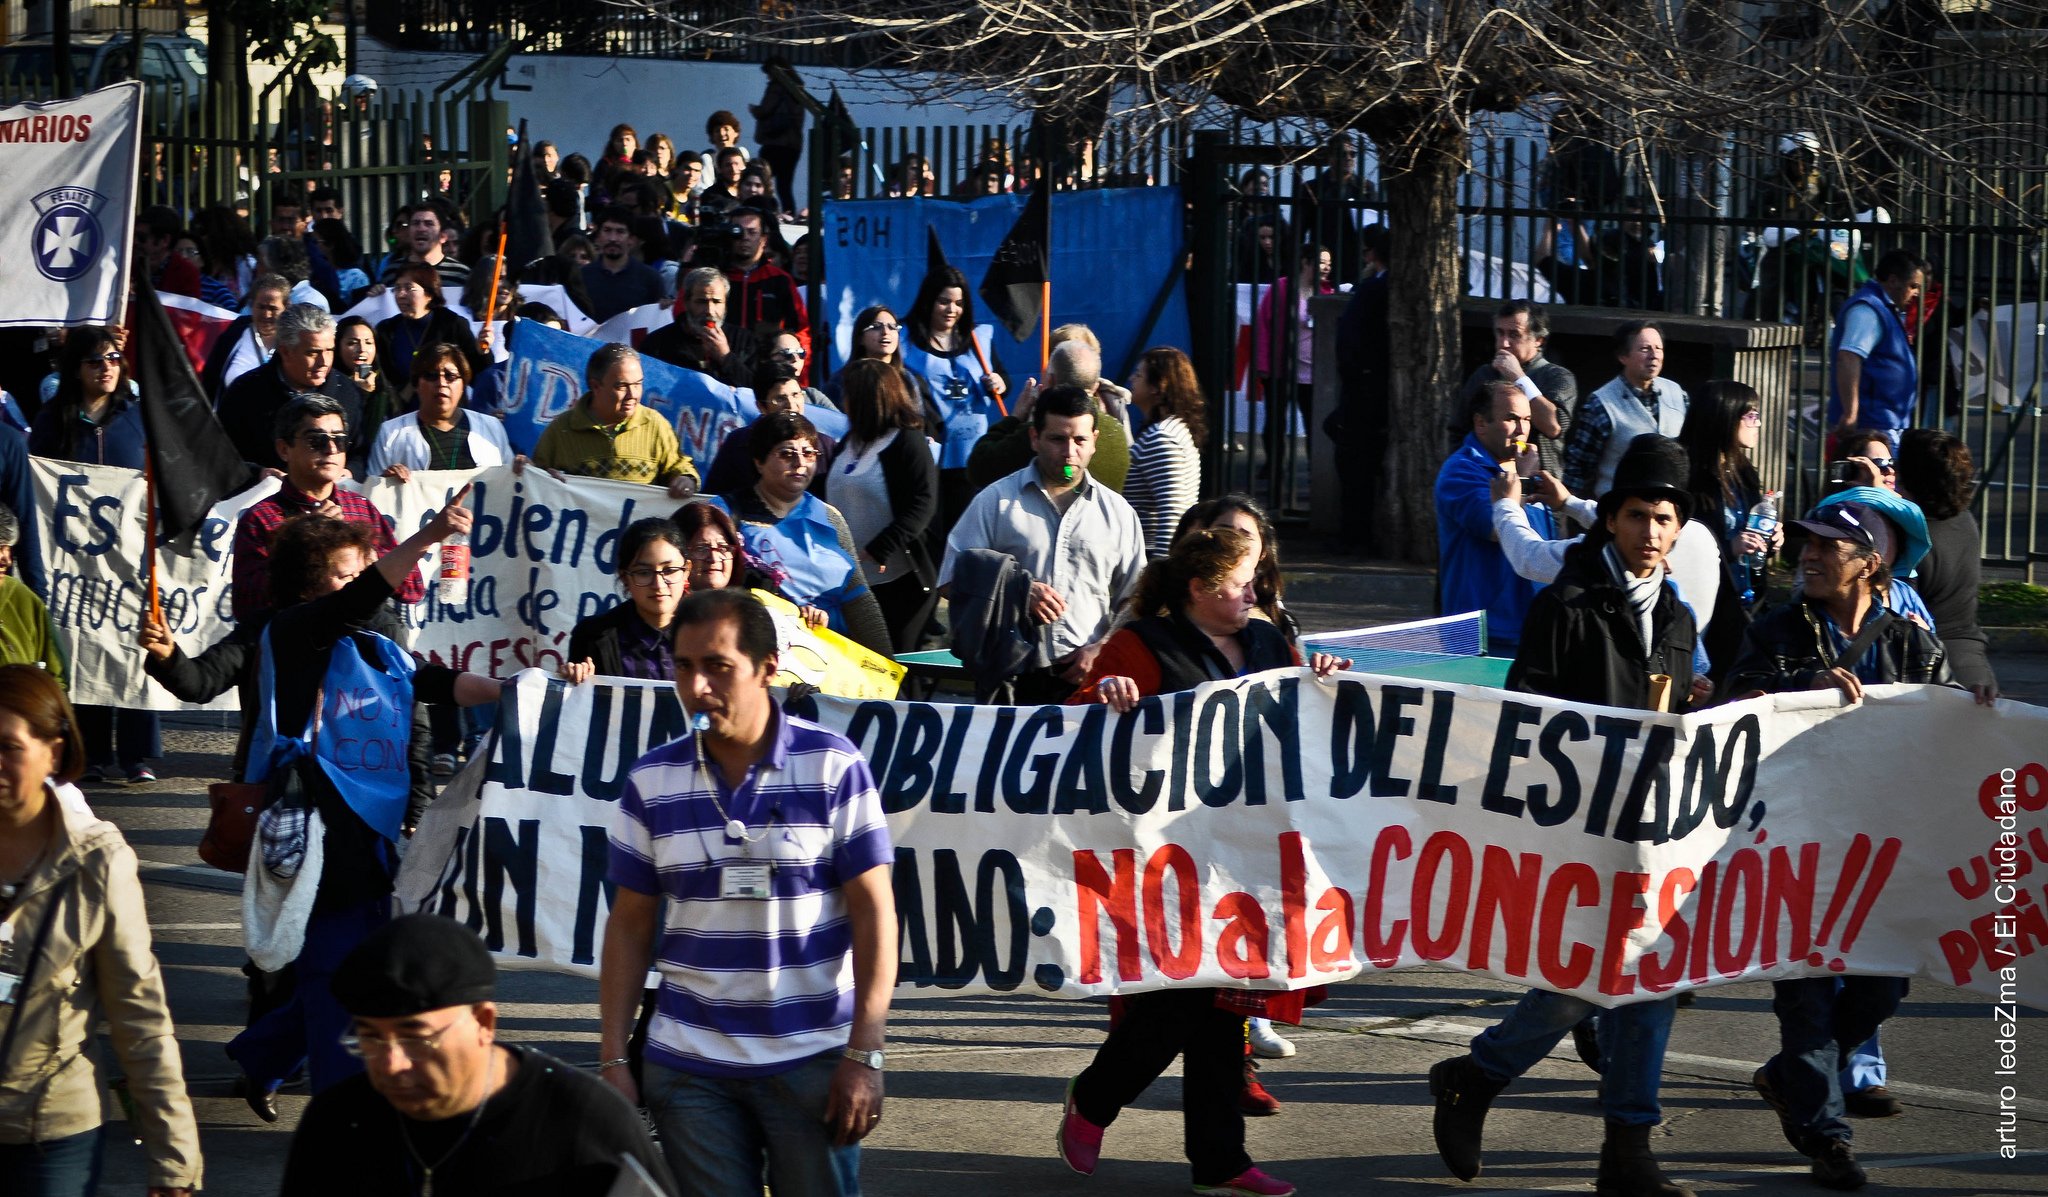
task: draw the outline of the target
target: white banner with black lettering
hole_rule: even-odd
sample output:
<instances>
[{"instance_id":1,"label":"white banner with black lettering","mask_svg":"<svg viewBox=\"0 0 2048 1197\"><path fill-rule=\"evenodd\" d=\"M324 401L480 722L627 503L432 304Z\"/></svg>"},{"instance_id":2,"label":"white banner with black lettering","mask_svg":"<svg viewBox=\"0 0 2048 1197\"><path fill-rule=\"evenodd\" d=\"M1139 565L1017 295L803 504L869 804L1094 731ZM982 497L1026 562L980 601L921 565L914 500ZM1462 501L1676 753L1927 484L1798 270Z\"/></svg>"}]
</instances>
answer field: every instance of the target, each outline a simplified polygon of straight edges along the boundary
<instances>
[{"instance_id":1,"label":"white banner with black lettering","mask_svg":"<svg viewBox=\"0 0 2048 1197\"><path fill-rule=\"evenodd\" d=\"M392 520L399 540L423 526L465 483L472 484L466 504L473 512L471 585L464 603L440 603L434 585L404 612L410 648L435 662L502 678L529 666L558 668L574 625L623 601L615 557L622 531L637 519L671 515L680 505L661 488L586 478L557 479L538 468L518 474L505 466L477 471L415 472L407 482L376 478L363 492ZM136 633L146 598L147 491L140 471L31 458L52 619L73 663L71 696L75 703L168 710L184 706L146 676ZM166 621L184 652L197 655L234 628L232 597L234 528L243 510L276 491L279 482L269 479L215 506L187 554L159 549L159 576ZM777 619L785 643L801 646L787 658L794 676L835 692L858 695L894 694L896 678L875 654L826 632L814 634L792 615ZM209 705L232 710L231 693Z\"/></svg>"},{"instance_id":2,"label":"white banner with black lettering","mask_svg":"<svg viewBox=\"0 0 2048 1197\"><path fill-rule=\"evenodd\" d=\"M113 324L124 311L135 214L135 187L138 174L143 85L130 80L71 99L0 107L0 326Z\"/></svg>"},{"instance_id":3,"label":"white banner with black lettering","mask_svg":"<svg viewBox=\"0 0 2048 1197\"><path fill-rule=\"evenodd\" d=\"M1762 698L1684 717L1586 707L1481 688L1350 674L1324 685L1293 669L1148 700L1125 717L1101 707L1020 708L819 699L821 722L848 735L872 763L894 843L902 985L967 993L1023 991L1070 997L1180 985L1298 988L1429 962L1614 1004L1730 981L1834 973L1917 975L2048 1008L2048 711L2009 701L1987 710L1952 688L1881 686L1850 708L1832 690ZM468 920L507 961L594 972L606 913L607 835L632 762L685 727L674 691L654 683L570 686L530 670L509 686L492 745L428 813L399 878L404 901Z\"/></svg>"}]
</instances>

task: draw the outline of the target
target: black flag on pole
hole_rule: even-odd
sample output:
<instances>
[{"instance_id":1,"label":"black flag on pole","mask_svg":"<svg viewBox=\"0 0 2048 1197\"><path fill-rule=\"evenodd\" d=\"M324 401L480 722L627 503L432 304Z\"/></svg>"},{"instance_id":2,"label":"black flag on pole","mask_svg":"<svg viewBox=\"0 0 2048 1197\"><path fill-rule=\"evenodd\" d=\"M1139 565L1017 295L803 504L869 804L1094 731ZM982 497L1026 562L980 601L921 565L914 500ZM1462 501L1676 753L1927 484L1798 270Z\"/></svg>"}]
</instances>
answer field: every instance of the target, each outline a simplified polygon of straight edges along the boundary
<instances>
[{"instance_id":1,"label":"black flag on pole","mask_svg":"<svg viewBox=\"0 0 2048 1197\"><path fill-rule=\"evenodd\" d=\"M126 356L139 389L162 538L168 542L188 538L202 526L215 503L247 486L256 477L252 467L245 463L206 399L186 353L156 292L143 281L134 288Z\"/></svg>"},{"instance_id":2,"label":"black flag on pole","mask_svg":"<svg viewBox=\"0 0 2048 1197\"><path fill-rule=\"evenodd\" d=\"M978 290L989 311L1021 342L1032 338L1041 320L1044 288L1049 279L1049 183L1042 179L1031 190L1023 211L1000 245Z\"/></svg>"},{"instance_id":3,"label":"black flag on pole","mask_svg":"<svg viewBox=\"0 0 2048 1197\"><path fill-rule=\"evenodd\" d=\"M532 144L527 135L527 121L522 118L518 128L519 146L507 209L506 265L510 275L516 277L535 259L553 255L553 237L547 222L547 210L538 174Z\"/></svg>"},{"instance_id":4,"label":"black flag on pole","mask_svg":"<svg viewBox=\"0 0 2048 1197\"><path fill-rule=\"evenodd\" d=\"M944 252L935 226L927 224L927 276L947 268L949 264Z\"/></svg>"}]
</instances>

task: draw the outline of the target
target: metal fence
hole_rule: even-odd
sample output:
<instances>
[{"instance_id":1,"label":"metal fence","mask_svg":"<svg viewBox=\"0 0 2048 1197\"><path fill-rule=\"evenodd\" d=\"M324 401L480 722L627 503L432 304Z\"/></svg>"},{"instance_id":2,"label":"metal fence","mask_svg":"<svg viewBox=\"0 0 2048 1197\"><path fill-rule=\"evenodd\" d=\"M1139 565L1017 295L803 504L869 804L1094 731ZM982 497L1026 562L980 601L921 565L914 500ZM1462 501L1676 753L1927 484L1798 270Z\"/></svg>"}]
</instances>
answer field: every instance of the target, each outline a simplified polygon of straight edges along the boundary
<instances>
[{"instance_id":1,"label":"metal fence","mask_svg":"<svg viewBox=\"0 0 2048 1197\"><path fill-rule=\"evenodd\" d=\"M516 42L524 52L628 57L739 61L759 61L772 52L799 66L877 66L874 44L780 45L760 41L753 35L816 38L835 31L832 24L803 13L794 0L688 0L663 6L664 14L582 0L381 0L366 7L366 28L374 37L397 48L448 53L485 53L504 42ZM708 26L740 32L711 35L699 31Z\"/></svg>"},{"instance_id":2,"label":"metal fence","mask_svg":"<svg viewBox=\"0 0 2048 1197\"><path fill-rule=\"evenodd\" d=\"M273 201L326 186L340 192L352 230L376 243L363 246L367 254L381 252L383 235L399 208L429 196L442 196L473 223L491 219L505 198L510 152L507 140L508 106L502 101L449 100L422 93L385 93L350 104L286 80L249 100L246 110L204 85L146 83L139 205L165 204L189 219L214 206L230 206L261 236ZM46 87L0 85L0 105L50 99Z\"/></svg>"}]
</instances>

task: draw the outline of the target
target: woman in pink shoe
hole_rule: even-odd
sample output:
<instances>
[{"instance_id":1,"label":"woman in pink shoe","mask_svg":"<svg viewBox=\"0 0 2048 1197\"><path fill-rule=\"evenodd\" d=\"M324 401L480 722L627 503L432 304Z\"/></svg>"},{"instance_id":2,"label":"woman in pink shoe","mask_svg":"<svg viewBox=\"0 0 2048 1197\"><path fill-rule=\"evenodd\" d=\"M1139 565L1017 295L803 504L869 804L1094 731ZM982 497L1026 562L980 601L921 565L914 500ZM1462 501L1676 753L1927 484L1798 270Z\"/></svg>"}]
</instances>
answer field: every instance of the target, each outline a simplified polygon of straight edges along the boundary
<instances>
[{"instance_id":1,"label":"woman in pink shoe","mask_svg":"<svg viewBox=\"0 0 2048 1197\"><path fill-rule=\"evenodd\" d=\"M1099 1159L1104 1130L1178 1055L1185 1067L1182 1100L1186 1144L1196 1194L1285 1197L1294 1187L1257 1169L1245 1149L1244 1115L1238 1103L1244 1083L1245 1012L1228 991L1205 988L1172 988L1133 994L1091 1065L1070 1083L1058 1140L1061 1156L1074 1171L1091 1175ZM1260 553L1252 538L1233 527L1191 530L1142 574L1131 608L1138 617L1109 637L1073 703L1101 702L1124 714L1145 697L1304 662L1282 632L1268 620L1253 618ZM1318 653L1311 663L1320 676L1345 667L1348 662Z\"/></svg>"}]
</instances>

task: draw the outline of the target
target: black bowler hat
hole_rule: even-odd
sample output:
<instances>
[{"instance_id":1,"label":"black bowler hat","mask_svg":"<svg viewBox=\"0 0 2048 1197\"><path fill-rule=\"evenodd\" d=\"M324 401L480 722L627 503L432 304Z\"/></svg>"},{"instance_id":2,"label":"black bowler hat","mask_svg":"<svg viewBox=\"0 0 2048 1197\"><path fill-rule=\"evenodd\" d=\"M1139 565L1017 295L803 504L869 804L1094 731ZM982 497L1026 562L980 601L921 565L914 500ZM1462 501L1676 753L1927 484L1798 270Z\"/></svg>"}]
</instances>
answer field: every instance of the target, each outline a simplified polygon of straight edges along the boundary
<instances>
[{"instance_id":1,"label":"black bowler hat","mask_svg":"<svg viewBox=\"0 0 2048 1197\"><path fill-rule=\"evenodd\" d=\"M1691 517L1694 501L1688 487L1690 464L1686 450L1673 439L1652 433L1639 435L1630 443L1617 464L1612 485L1597 501L1598 513L1603 521L1616 513L1626 498L1637 497L1651 501L1668 500L1677 507L1681 523Z\"/></svg>"},{"instance_id":2,"label":"black bowler hat","mask_svg":"<svg viewBox=\"0 0 2048 1197\"><path fill-rule=\"evenodd\" d=\"M331 992L349 1014L361 1017L403 1019L423 1012L494 1000L496 966L478 935L459 921L433 914L411 914L393 920L358 944L343 960L331 982Z\"/></svg>"}]
</instances>

